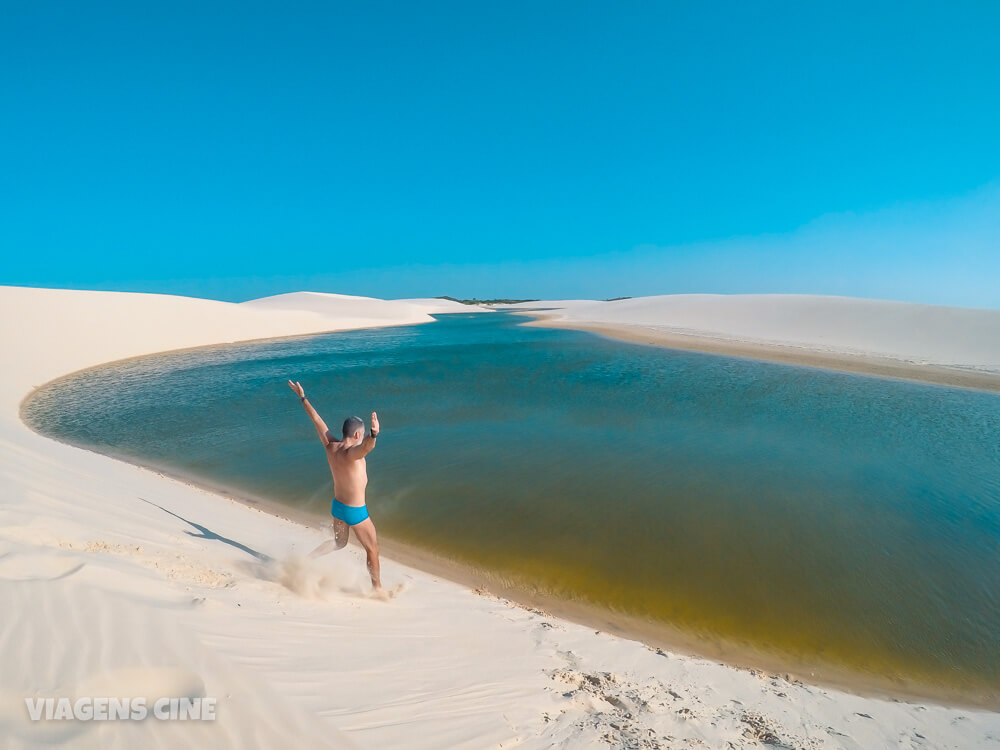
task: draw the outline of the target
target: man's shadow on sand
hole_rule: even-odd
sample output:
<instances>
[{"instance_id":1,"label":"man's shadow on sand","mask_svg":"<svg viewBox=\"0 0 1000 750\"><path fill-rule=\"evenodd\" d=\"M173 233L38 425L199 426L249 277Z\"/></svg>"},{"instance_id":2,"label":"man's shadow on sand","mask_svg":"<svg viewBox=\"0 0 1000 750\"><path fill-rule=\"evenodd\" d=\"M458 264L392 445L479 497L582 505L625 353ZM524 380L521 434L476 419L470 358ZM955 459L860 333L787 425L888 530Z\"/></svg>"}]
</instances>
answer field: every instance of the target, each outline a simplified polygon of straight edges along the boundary
<instances>
[{"instance_id":1,"label":"man's shadow on sand","mask_svg":"<svg viewBox=\"0 0 1000 750\"><path fill-rule=\"evenodd\" d=\"M245 553L255 559L236 561L233 566L259 580L278 584L299 595L308 598L324 598L331 592L346 593L356 595L361 593L356 586L338 581L336 576L316 571L311 568L306 560L295 558L279 561L240 542L220 535L207 528L144 498L137 498L182 521L195 529L197 533L190 531L183 532L195 538L221 542ZM388 594L390 598L401 587L397 587Z\"/></svg>"},{"instance_id":2,"label":"man's shadow on sand","mask_svg":"<svg viewBox=\"0 0 1000 750\"><path fill-rule=\"evenodd\" d=\"M220 535L203 526L181 516L159 505L144 498L139 497L138 499L153 506L193 527L198 533L187 531L183 532L195 538L222 542L250 555L261 563L272 563L272 558L237 541Z\"/></svg>"}]
</instances>

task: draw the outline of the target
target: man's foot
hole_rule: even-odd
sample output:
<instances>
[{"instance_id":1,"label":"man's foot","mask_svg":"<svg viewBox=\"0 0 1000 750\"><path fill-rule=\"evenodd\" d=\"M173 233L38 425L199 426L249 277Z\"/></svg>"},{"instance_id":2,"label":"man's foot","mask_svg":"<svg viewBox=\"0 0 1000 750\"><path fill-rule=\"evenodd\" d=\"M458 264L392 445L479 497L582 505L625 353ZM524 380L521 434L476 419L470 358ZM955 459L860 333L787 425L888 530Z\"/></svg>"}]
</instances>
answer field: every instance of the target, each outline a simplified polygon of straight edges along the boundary
<instances>
[{"instance_id":1,"label":"man's foot","mask_svg":"<svg viewBox=\"0 0 1000 750\"><path fill-rule=\"evenodd\" d=\"M404 589L404 584L399 584L388 589L380 586L373 589L369 596L374 599L382 601L388 601L394 598Z\"/></svg>"}]
</instances>

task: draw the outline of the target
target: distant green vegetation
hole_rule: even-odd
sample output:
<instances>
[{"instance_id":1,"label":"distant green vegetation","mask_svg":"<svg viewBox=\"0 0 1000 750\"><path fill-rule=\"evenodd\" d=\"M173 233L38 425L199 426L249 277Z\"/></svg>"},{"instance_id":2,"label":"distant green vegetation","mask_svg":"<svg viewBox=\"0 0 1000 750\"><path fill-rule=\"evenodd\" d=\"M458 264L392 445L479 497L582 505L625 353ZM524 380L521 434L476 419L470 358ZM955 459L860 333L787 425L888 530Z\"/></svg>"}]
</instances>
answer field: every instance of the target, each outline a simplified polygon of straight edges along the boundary
<instances>
[{"instance_id":1,"label":"distant green vegetation","mask_svg":"<svg viewBox=\"0 0 1000 750\"><path fill-rule=\"evenodd\" d=\"M630 296L621 296L623 297L618 297L610 298L603 301L617 301L631 299L633 298Z\"/></svg>"},{"instance_id":2,"label":"distant green vegetation","mask_svg":"<svg viewBox=\"0 0 1000 750\"><path fill-rule=\"evenodd\" d=\"M508 299L504 298L488 299L459 299L449 296L439 296L436 298L454 301L462 304L471 305L496 304L511 304L525 302L535 302L539 299Z\"/></svg>"}]
</instances>

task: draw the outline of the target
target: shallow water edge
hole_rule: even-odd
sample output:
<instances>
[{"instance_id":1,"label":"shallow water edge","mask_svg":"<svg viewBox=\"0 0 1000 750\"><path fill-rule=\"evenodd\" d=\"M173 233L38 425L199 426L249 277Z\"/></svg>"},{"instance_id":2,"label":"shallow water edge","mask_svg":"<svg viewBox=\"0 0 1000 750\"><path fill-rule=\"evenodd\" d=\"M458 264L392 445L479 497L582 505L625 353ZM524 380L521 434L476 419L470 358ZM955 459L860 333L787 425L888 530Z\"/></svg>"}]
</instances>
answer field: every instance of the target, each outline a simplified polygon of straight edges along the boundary
<instances>
[{"instance_id":1,"label":"shallow water edge","mask_svg":"<svg viewBox=\"0 0 1000 750\"><path fill-rule=\"evenodd\" d=\"M387 558L468 587L482 594L503 597L519 605L541 610L561 618L641 642L654 649L661 648L674 652L720 661L738 668L761 670L818 685L840 689L858 694L896 700L929 700L941 704L1000 710L1000 698L996 695L959 689L945 685L936 685L885 678L877 674L863 673L833 664L809 663L756 649L748 644L696 637L661 622L641 618L576 601L569 601L521 586L492 573L413 546L386 534L381 534L382 546ZM51 439L133 464L290 521L317 528L324 524L325 518L321 515L286 505L272 499L250 496L245 492L205 481L162 466L56 438Z\"/></svg>"}]
</instances>

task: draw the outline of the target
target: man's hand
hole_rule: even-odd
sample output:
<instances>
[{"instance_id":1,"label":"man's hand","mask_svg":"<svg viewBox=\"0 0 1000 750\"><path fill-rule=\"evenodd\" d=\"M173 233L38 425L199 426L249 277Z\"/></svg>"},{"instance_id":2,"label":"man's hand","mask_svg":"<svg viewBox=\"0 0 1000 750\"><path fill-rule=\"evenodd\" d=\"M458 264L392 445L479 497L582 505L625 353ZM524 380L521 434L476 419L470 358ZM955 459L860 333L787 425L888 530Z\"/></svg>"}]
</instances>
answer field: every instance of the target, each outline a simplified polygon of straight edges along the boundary
<instances>
[{"instance_id":1,"label":"man's hand","mask_svg":"<svg viewBox=\"0 0 1000 750\"><path fill-rule=\"evenodd\" d=\"M305 398L304 390L300 383L289 380L288 384L292 391L296 393L300 398Z\"/></svg>"},{"instance_id":2,"label":"man's hand","mask_svg":"<svg viewBox=\"0 0 1000 750\"><path fill-rule=\"evenodd\" d=\"M375 446L375 438L379 431L380 427L377 413L373 411L371 414L371 428L369 434L363 437L361 441L347 449L346 453L352 460L359 460L364 458Z\"/></svg>"}]
</instances>

